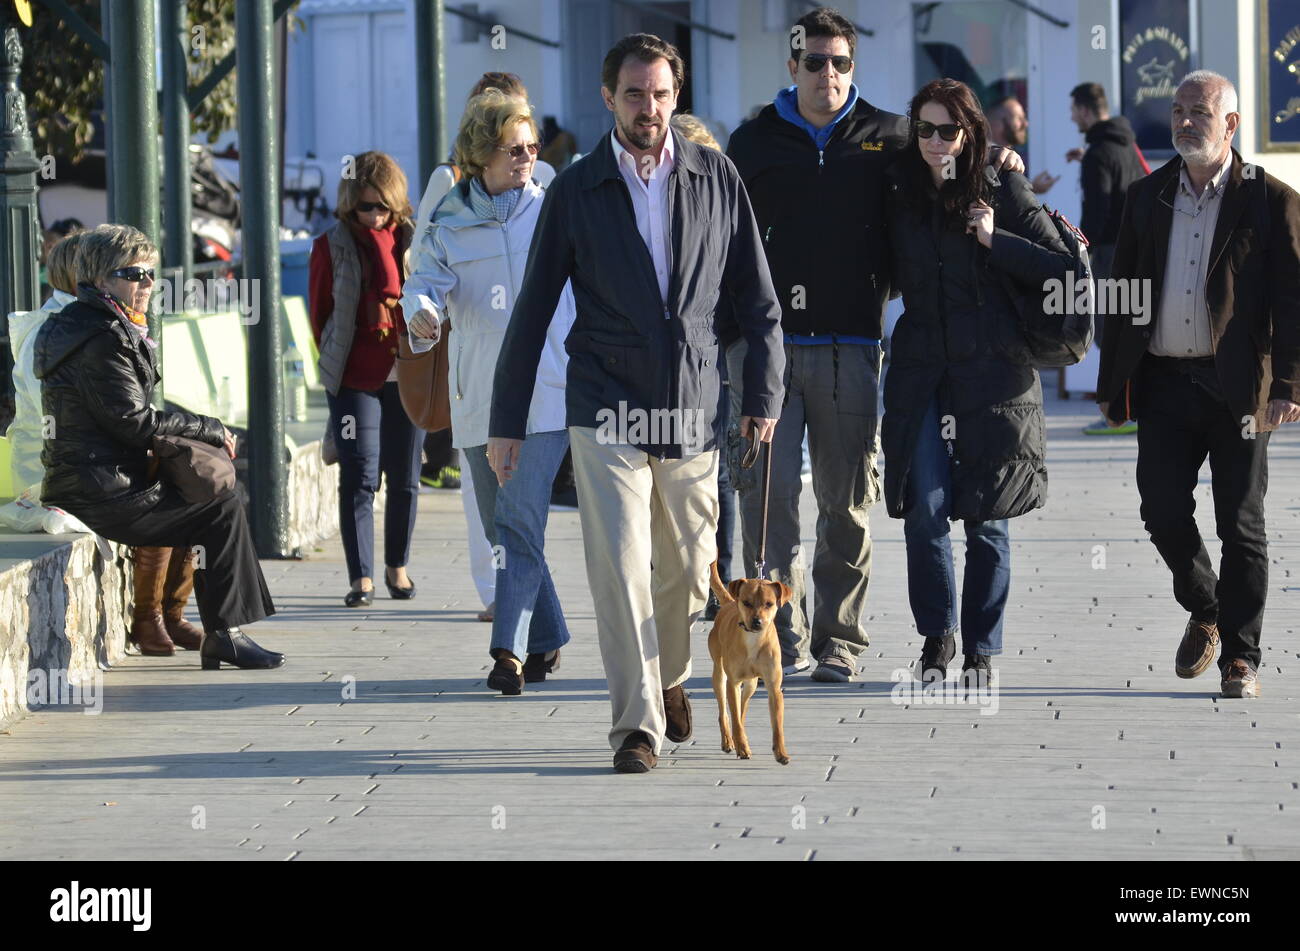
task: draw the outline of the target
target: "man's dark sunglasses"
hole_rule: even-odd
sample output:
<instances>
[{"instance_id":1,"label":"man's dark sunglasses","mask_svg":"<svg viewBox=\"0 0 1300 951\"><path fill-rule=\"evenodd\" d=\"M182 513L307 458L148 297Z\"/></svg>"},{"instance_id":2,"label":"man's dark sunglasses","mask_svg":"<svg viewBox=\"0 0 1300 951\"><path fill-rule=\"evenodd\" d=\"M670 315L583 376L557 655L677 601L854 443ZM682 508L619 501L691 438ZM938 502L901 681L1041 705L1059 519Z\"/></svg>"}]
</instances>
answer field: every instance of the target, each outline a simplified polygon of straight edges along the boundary
<instances>
[{"instance_id":1,"label":"man's dark sunglasses","mask_svg":"<svg viewBox=\"0 0 1300 951\"><path fill-rule=\"evenodd\" d=\"M851 57L843 55L832 55L805 53L803 57L804 66L810 73L820 73L824 68L828 60L839 74L846 74L853 68L853 61Z\"/></svg>"},{"instance_id":2,"label":"man's dark sunglasses","mask_svg":"<svg viewBox=\"0 0 1300 951\"><path fill-rule=\"evenodd\" d=\"M155 269L135 266L116 269L111 272L111 276L121 278L131 282L138 283L143 281L146 277L152 282L155 278Z\"/></svg>"},{"instance_id":3,"label":"man's dark sunglasses","mask_svg":"<svg viewBox=\"0 0 1300 951\"><path fill-rule=\"evenodd\" d=\"M388 206L382 202L368 202L362 201L357 203L356 208L360 211L366 213L377 211L389 211Z\"/></svg>"},{"instance_id":4,"label":"man's dark sunglasses","mask_svg":"<svg viewBox=\"0 0 1300 951\"><path fill-rule=\"evenodd\" d=\"M937 130L942 140L950 142L955 141L962 130L960 125L953 123L939 125L926 121L918 121L915 125L918 136L923 139L930 139Z\"/></svg>"}]
</instances>

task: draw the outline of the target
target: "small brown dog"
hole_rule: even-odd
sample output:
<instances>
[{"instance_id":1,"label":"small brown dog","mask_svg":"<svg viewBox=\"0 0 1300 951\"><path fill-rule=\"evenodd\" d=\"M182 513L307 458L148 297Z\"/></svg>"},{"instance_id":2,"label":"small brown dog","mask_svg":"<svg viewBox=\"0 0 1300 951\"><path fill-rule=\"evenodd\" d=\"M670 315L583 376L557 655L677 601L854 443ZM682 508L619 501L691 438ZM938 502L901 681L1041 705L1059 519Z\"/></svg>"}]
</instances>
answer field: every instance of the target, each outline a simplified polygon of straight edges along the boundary
<instances>
[{"instance_id":1,"label":"small brown dog","mask_svg":"<svg viewBox=\"0 0 1300 951\"><path fill-rule=\"evenodd\" d=\"M736 579L723 586L715 562L711 567L711 588L721 604L707 642L714 666L712 682L719 709L719 721L723 752L735 751L739 758L748 759L751 753L744 728L747 707L761 677L767 689L775 759L785 766L790 760L784 745L782 678L783 674L779 644L773 621L777 609L790 600L792 593L789 587L779 582L753 579Z\"/></svg>"}]
</instances>

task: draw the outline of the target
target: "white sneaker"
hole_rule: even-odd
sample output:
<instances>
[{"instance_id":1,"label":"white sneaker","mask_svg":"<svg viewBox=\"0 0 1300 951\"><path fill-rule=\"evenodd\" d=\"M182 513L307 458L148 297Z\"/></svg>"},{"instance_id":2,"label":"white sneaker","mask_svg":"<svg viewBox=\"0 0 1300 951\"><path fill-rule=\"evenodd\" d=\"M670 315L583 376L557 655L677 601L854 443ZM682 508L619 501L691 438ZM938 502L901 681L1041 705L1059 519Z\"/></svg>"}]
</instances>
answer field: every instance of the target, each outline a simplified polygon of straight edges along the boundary
<instances>
[{"instance_id":1,"label":"white sneaker","mask_svg":"<svg viewBox=\"0 0 1300 951\"><path fill-rule=\"evenodd\" d=\"M783 674L787 676L799 673L810 669L810 661L806 658L783 666Z\"/></svg>"}]
</instances>

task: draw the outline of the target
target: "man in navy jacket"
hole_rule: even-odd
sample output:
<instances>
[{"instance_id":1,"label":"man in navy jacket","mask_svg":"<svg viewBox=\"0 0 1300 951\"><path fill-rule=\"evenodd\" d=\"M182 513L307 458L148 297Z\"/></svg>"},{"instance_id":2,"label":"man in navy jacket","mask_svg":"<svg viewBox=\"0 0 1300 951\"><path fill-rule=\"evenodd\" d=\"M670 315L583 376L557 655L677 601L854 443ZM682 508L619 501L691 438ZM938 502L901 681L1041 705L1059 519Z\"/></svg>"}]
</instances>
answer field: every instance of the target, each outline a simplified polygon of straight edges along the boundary
<instances>
[{"instance_id":1,"label":"man in navy jacket","mask_svg":"<svg viewBox=\"0 0 1300 951\"><path fill-rule=\"evenodd\" d=\"M621 772L644 772L654 766L664 737L679 743L691 734L691 711L682 685L690 674L690 626L706 603L710 563L716 558L718 428L723 388L714 314L725 293L750 349L744 367L743 430L769 442L781 404L784 362L778 304L748 197L734 166L723 155L672 135L668 125L685 73L676 48L649 34L633 34L618 42L603 62L602 94L615 119L615 131L562 173L548 189L496 371L488 451L499 479L509 478L517 462L539 358L562 287L572 280L577 318L568 339L567 413L589 579L613 711L614 767Z\"/></svg>"}]
</instances>

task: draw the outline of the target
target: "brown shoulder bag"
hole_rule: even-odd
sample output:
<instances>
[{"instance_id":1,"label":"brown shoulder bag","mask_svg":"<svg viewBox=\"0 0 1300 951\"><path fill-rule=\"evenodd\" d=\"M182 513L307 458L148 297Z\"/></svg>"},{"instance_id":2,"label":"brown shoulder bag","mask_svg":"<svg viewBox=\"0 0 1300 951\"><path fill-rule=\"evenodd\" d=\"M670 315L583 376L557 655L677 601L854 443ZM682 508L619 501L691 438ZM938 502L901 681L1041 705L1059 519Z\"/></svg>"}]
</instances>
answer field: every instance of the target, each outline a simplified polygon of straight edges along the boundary
<instances>
[{"instance_id":1,"label":"brown shoulder bag","mask_svg":"<svg viewBox=\"0 0 1300 951\"><path fill-rule=\"evenodd\" d=\"M176 436L154 436L152 442L153 453L158 462L158 478L174 486L187 503L198 504L210 501L235 488L236 476L234 465L225 449L192 439Z\"/></svg>"},{"instance_id":2,"label":"brown shoulder bag","mask_svg":"<svg viewBox=\"0 0 1300 951\"><path fill-rule=\"evenodd\" d=\"M452 327L450 321L443 323L441 337L432 349L421 354L413 354L406 332L399 335L399 350L396 361L397 379L402 404L413 424L426 432L435 432L450 428L451 424L448 380L449 372L448 342Z\"/></svg>"}]
</instances>

